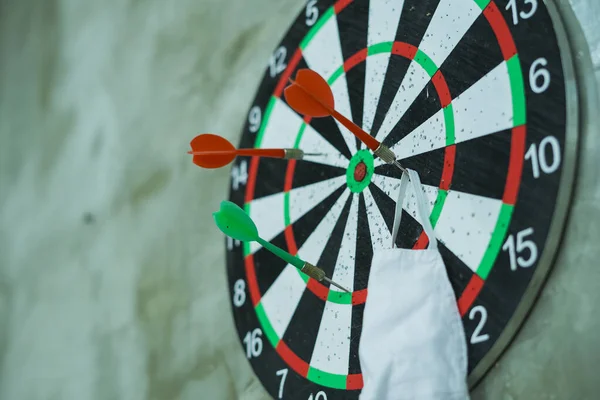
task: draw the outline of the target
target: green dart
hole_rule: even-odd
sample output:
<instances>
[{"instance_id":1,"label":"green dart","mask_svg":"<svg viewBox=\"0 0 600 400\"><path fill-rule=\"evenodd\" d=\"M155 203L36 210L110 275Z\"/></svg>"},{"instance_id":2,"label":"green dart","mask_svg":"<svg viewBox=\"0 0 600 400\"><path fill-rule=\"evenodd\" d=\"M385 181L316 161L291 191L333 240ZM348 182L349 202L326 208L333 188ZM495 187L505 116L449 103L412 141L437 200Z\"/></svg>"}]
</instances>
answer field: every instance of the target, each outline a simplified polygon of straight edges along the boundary
<instances>
[{"instance_id":1,"label":"green dart","mask_svg":"<svg viewBox=\"0 0 600 400\"><path fill-rule=\"evenodd\" d=\"M296 257L260 237L255 224L242 208L235 204L229 201L221 202L220 210L212 214L217 226L224 234L236 240L247 242L256 241L265 248L288 263L299 269L304 273L314 279L320 282L324 280L329 283L349 293L350 291L334 282L326 276L324 271L320 268Z\"/></svg>"}]
</instances>

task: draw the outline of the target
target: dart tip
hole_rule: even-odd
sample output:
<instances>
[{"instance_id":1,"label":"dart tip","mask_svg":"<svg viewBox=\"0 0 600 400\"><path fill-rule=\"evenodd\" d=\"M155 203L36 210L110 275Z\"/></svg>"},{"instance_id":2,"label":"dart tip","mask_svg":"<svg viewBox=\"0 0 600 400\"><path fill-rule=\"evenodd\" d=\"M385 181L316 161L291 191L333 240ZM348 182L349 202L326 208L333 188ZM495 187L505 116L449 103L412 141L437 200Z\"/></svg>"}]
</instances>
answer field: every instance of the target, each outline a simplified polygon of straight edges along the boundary
<instances>
[{"instance_id":1,"label":"dart tip","mask_svg":"<svg viewBox=\"0 0 600 400\"><path fill-rule=\"evenodd\" d=\"M407 172L405 168L403 167L402 166L398 161L394 161L393 165L394 165L398 168L403 172Z\"/></svg>"},{"instance_id":2,"label":"dart tip","mask_svg":"<svg viewBox=\"0 0 600 400\"><path fill-rule=\"evenodd\" d=\"M304 153L304 156L324 156L327 154L323 153Z\"/></svg>"},{"instance_id":3,"label":"dart tip","mask_svg":"<svg viewBox=\"0 0 600 400\"><path fill-rule=\"evenodd\" d=\"M329 283L348 293L351 293L350 290L347 289L336 283L327 277L322 278Z\"/></svg>"}]
</instances>

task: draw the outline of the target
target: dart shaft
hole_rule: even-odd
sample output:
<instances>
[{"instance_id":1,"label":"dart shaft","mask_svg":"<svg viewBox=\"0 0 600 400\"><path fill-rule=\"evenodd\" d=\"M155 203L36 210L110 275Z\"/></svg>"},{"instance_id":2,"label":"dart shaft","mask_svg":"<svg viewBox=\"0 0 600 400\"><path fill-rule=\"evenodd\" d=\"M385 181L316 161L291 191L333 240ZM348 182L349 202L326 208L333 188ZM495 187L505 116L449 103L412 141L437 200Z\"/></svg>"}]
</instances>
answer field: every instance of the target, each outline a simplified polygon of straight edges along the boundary
<instances>
[{"instance_id":1,"label":"dart shaft","mask_svg":"<svg viewBox=\"0 0 600 400\"><path fill-rule=\"evenodd\" d=\"M291 264L297 268L302 269L305 263L305 262L297 257L293 256L289 253L274 245L269 242L262 239L258 238L257 242L261 244L265 248L288 263Z\"/></svg>"},{"instance_id":2,"label":"dart shaft","mask_svg":"<svg viewBox=\"0 0 600 400\"><path fill-rule=\"evenodd\" d=\"M350 120L335 110L331 110L331 115L349 130L371 150L374 151L382 144L373 137L363 130Z\"/></svg>"},{"instance_id":3,"label":"dart shaft","mask_svg":"<svg viewBox=\"0 0 600 400\"><path fill-rule=\"evenodd\" d=\"M286 149L239 149L236 153L240 156L256 156L260 157L279 158L285 158L286 153Z\"/></svg>"},{"instance_id":4,"label":"dart shaft","mask_svg":"<svg viewBox=\"0 0 600 400\"><path fill-rule=\"evenodd\" d=\"M320 268L307 262L302 261L299 257L294 256L265 240L258 238L257 241L259 243L265 248L288 263L297 268L308 276L320 282L324 280L349 293L349 290L337 284L327 277L324 271Z\"/></svg>"}]
</instances>

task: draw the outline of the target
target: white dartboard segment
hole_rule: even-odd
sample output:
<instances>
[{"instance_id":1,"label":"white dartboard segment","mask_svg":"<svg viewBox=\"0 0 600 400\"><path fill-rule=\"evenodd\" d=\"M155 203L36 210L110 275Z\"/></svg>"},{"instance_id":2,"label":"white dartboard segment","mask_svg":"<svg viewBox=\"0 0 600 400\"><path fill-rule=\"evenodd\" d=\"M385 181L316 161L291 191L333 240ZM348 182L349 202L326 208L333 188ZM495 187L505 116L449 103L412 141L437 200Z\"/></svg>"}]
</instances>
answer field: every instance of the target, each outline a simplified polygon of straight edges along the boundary
<instances>
[{"instance_id":1,"label":"white dartboard segment","mask_svg":"<svg viewBox=\"0 0 600 400\"><path fill-rule=\"evenodd\" d=\"M261 299L261 303L270 322L278 337L281 338L285 332L301 298L306 287L306 283L300 276L294 266L288 264L279 275L269 289Z\"/></svg>"},{"instance_id":2,"label":"white dartboard segment","mask_svg":"<svg viewBox=\"0 0 600 400\"><path fill-rule=\"evenodd\" d=\"M359 194L353 194L349 214L337 259L333 275L332 280L348 290L353 291L354 285L355 262L357 233L358 209ZM340 291L342 290L332 285L330 290L335 291Z\"/></svg>"},{"instance_id":3,"label":"white dartboard segment","mask_svg":"<svg viewBox=\"0 0 600 400\"><path fill-rule=\"evenodd\" d=\"M435 228L436 235L439 240L474 272L476 272L487 249L502 207L502 201L451 190L447 195L442 212Z\"/></svg>"},{"instance_id":4,"label":"white dartboard segment","mask_svg":"<svg viewBox=\"0 0 600 400\"><path fill-rule=\"evenodd\" d=\"M380 43L394 41L404 6L404 0L369 0L369 22L367 38L367 45L370 46Z\"/></svg>"},{"instance_id":5,"label":"white dartboard segment","mask_svg":"<svg viewBox=\"0 0 600 400\"><path fill-rule=\"evenodd\" d=\"M301 259L306 260L314 264L317 264L332 234L334 228L341 214L350 194L350 190L345 190L326 215L310 235L302 246L298 250L298 255Z\"/></svg>"},{"instance_id":6,"label":"white dartboard segment","mask_svg":"<svg viewBox=\"0 0 600 400\"><path fill-rule=\"evenodd\" d=\"M350 351L351 324L352 318L352 305L348 304L339 304L331 302L326 302L310 363L311 368L312 367L331 374L346 375L348 370Z\"/></svg>"},{"instance_id":7,"label":"white dartboard segment","mask_svg":"<svg viewBox=\"0 0 600 400\"><path fill-rule=\"evenodd\" d=\"M270 114L268 123L264 130L260 147L263 148L293 148L295 143L296 137L302 126L303 122L302 118L296 113L283 101L279 98L276 98Z\"/></svg>"},{"instance_id":8,"label":"white dartboard segment","mask_svg":"<svg viewBox=\"0 0 600 400\"><path fill-rule=\"evenodd\" d=\"M387 226L383 217L368 187L363 192L367 213L370 234L373 251L377 251L391 248L392 244L391 237L391 233Z\"/></svg>"},{"instance_id":9,"label":"white dartboard segment","mask_svg":"<svg viewBox=\"0 0 600 400\"><path fill-rule=\"evenodd\" d=\"M506 62L502 62L495 68L453 101L453 106L455 122L455 134L457 143L462 142L508 129L514 127L512 97L510 77Z\"/></svg>"},{"instance_id":10,"label":"white dartboard segment","mask_svg":"<svg viewBox=\"0 0 600 400\"><path fill-rule=\"evenodd\" d=\"M281 233L285 229L284 212L284 197L283 193L279 193L254 200L248 204L249 210L249 215L255 223L260 236L267 241L271 240ZM249 249L252 254L263 247L256 242L250 242Z\"/></svg>"},{"instance_id":11,"label":"white dartboard segment","mask_svg":"<svg viewBox=\"0 0 600 400\"><path fill-rule=\"evenodd\" d=\"M476 1L472 0L441 0L433 16L421 42L418 47L422 52L428 55L439 68L482 12Z\"/></svg>"}]
</instances>

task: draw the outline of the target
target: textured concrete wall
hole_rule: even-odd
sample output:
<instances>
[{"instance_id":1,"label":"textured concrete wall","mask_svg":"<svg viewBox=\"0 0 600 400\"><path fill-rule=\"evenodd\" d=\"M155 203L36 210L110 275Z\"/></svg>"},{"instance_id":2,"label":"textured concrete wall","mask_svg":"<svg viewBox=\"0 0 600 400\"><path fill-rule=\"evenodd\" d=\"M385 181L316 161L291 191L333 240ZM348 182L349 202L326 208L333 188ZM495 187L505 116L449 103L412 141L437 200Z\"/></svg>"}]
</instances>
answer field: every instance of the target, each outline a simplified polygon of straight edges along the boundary
<instances>
[{"instance_id":1,"label":"textured concrete wall","mask_svg":"<svg viewBox=\"0 0 600 400\"><path fill-rule=\"evenodd\" d=\"M73 0L0 0L0 400L168 399L260 399L267 398L244 358L229 313L221 236L213 227L210 213L227 194L228 170L208 172L193 168L185 154L187 143L195 133L210 130L236 141L260 75L273 48L301 8L301 0L180 0L173 2L154 0L107 0L100 2ZM516 342L474 394L474 399L595 399L600 387L595 370L600 361L599 322L594 306L600 302L599 282L600 197L597 124L589 118L583 141L578 184L565 239L556 268L536 308ZM587 63L585 93L596 93L600 75L600 31L592 27L600 15L597 0L571 0L574 10L583 22L595 68ZM589 58L583 38L579 43L581 60Z\"/></svg>"}]
</instances>

